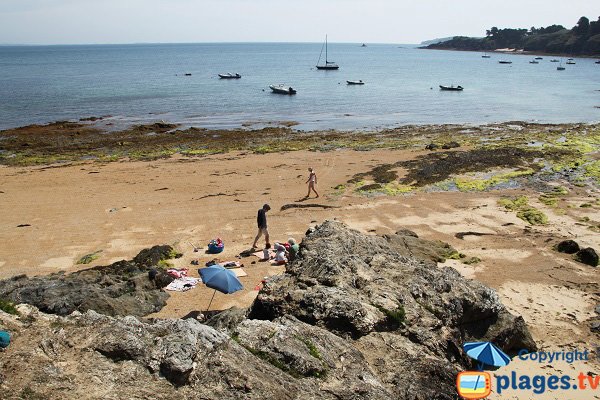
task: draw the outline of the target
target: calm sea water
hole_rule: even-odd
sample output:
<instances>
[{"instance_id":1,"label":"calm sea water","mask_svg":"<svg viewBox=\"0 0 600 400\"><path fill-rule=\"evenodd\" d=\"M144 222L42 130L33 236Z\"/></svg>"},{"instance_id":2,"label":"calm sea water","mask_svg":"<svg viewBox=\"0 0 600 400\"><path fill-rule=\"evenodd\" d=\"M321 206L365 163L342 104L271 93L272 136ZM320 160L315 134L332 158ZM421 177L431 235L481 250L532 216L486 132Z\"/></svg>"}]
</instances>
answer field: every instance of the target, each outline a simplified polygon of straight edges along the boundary
<instances>
[{"instance_id":1,"label":"calm sea water","mask_svg":"<svg viewBox=\"0 0 600 400\"><path fill-rule=\"evenodd\" d=\"M543 122L600 122L600 66L590 59L578 59L564 71L556 71L557 63L550 63L547 56L537 64L528 64L534 56L493 54L491 59L483 59L479 53L423 50L408 46L386 45L329 44L330 57L340 65L339 71L318 71L314 68L323 44L288 44L274 43L230 44L47 46L0 47L0 129L38 123L92 116L111 115L108 121L116 126L162 120L196 126L229 128L251 123L267 123L273 121L298 121L301 129L347 129L387 127L406 124L451 123L480 123L516 120ZM298 89L296 96L273 95L267 86L276 83L285 83ZM465 86L464 92L440 92L438 84ZM219 80L217 73L238 72L244 76L239 80ZM367 82L365 86L347 86L345 80L359 80ZM497 64L499 59L512 60L510 65Z\"/></svg>"}]
</instances>

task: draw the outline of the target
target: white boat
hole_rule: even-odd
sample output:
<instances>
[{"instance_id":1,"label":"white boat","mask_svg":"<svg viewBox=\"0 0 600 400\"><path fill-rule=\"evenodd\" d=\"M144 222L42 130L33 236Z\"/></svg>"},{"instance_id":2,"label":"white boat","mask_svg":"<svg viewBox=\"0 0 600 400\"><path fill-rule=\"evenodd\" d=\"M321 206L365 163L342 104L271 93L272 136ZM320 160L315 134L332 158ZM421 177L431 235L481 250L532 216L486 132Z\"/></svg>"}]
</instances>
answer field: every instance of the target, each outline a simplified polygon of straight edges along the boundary
<instances>
[{"instance_id":1,"label":"white boat","mask_svg":"<svg viewBox=\"0 0 600 400\"><path fill-rule=\"evenodd\" d=\"M355 81L357 80L347 80L347 84L350 85L364 85L365 83L361 80Z\"/></svg>"},{"instance_id":2,"label":"white boat","mask_svg":"<svg viewBox=\"0 0 600 400\"><path fill-rule=\"evenodd\" d=\"M326 55L325 60L325 64L319 65L323 50L323 47L316 66L317 70L338 70L339 66L334 62L328 60L328 47L327 34L326 37L324 45Z\"/></svg>"},{"instance_id":3,"label":"white boat","mask_svg":"<svg viewBox=\"0 0 600 400\"><path fill-rule=\"evenodd\" d=\"M573 65L577 63L571 59L572 60L567 61L566 64Z\"/></svg>"},{"instance_id":4,"label":"white boat","mask_svg":"<svg viewBox=\"0 0 600 400\"><path fill-rule=\"evenodd\" d=\"M218 74L218 76L222 79L237 79L241 78L241 75L238 73L232 74L234 73L228 73L224 74Z\"/></svg>"},{"instance_id":5,"label":"white boat","mask_svg":"<svg viewBox=\"0 0 600 400\"><path fill-rule=\"evenodd\" d=\"M290 86L285 86L284 84L280 84L278 85L271 85L269 86L273 93L290 95L295 94L298 92Z\"/></svg>"}]
</instances>

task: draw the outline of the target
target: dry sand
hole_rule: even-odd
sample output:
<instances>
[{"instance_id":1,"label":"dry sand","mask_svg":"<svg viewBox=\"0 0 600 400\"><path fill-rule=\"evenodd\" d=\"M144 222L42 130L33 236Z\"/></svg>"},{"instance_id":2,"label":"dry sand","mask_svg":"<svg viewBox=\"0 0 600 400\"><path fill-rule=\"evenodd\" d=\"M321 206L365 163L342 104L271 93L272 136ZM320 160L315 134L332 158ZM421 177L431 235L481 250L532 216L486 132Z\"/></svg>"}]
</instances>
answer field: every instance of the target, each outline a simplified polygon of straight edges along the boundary
<instances>
[{"instance_id":1,"label":"dry sand","mask_svg":"<svg viewBox=\"0 0 600 400\"><path fill-rule=\"evenodd\" d=\"M422 152L416 151L375 150L367 152L340 150L324 153L303 151L263 155L238 153L191 159L179 157L149 162L86 163L62 167L0 167L0 279L19 274L48 274L59 270L72 271L90 266L74 265L81 256L101 250L100 258L90 265L105 265L121 259L130 259L142 249L158 244L172 244L185 255L174 264L196 270L189 262L196 259L202 265L213 257L200 252L195 254L189 242L205 247L210 238L221 237L227 246L220 259L235 260L236 254L249 248L256 233L256 211L265 202L274 208L268 215L272 240L301 239L307 228L326 219L337 219L360 231L381 234L408 227L424 238L444 240L466 255L480 257L482 262L469 266L452 259L446 262L468 278L476 279L497 290L504 303L511 311L524 317L536 341L546 350L593 348L598 341L584 322L593 316L593 308L598 301L599 281L596 269L574 262L570 256L553 252L551 245L564 238L573 238L585 246L600 248L600 236L577 222L582 217L593 215L594 210L575 207L560 215L542 204L534 204L549 215L549 225L531 227L496 203L501 196L525 193L535 198L536 194L519 189L476 193L446 192L367 197L347 191L341 194L332 188L349 180L354 174L366 171L379 164L413 158ZM257 294L256 288L264 277L282 273L285 268L268 265L251 256L242 260L248 276L240 278L246 289L231 295L216 294L211 309L223 309L232 306L248 306ZM204 286L187 292L172 294L167 306L154 316L161 317L178 317L206 308L213 292ZM301 201L306 192L307 169L314 166L318 175L321 198ZM283 204L323 204L340 208L320 208L280 210ZM590 193L573 188L567 200L574 204L584 203ZM552 373L519 361L509 367L535 374ZM470 231L487 234L482 236L455 237L456 233ZM600 372L596 361L578 369ZM514 391L493 398L517 398Z\"/></svg>"}]
</instances>

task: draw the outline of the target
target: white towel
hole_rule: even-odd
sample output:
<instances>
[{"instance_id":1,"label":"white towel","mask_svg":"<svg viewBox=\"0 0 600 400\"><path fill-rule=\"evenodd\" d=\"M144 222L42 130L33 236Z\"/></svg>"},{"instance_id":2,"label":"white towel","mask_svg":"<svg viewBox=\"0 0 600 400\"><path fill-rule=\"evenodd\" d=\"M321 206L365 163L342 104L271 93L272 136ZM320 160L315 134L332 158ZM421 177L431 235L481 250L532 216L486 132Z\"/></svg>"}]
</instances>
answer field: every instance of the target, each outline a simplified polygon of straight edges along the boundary
<instances>
[{"instance_id":1,"label":"white towel","mask_svg":"<svg viewBox=\"0 0 600 400\"><path fill-rule=\"evenodd\" d=\"M183 278L176 279L169 284L169 285L165 287L165 290L170 291L178 291L183 292L192 289L197 285L202 282L201 278L185 277Z\"/></svg>"}]
</instances>

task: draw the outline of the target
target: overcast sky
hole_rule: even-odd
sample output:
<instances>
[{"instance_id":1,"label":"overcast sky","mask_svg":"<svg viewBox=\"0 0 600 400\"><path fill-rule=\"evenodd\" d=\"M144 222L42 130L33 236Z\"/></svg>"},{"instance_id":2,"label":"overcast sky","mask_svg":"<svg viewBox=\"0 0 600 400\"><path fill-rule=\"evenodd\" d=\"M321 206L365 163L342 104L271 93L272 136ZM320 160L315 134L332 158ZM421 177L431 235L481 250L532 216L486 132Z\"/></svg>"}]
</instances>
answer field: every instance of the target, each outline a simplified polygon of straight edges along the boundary
<instances>
[{"instance_id":1,"label":"overcast sky","mask_svg":"<svg viewBox=\"0 0 600 400\"><path fill-rule=\"evenodd\" d=\"M48 44L174 42L268 41L273 42L319 42L327 32L333 42L415 43L434 38L458 35L483 36L489 27L518 27L545 26L556 23L571 28L583 14L594 21L600 14L600 2L595 0L373 0L0 0L0 44Z\"/></svg>"}]
</instances>

